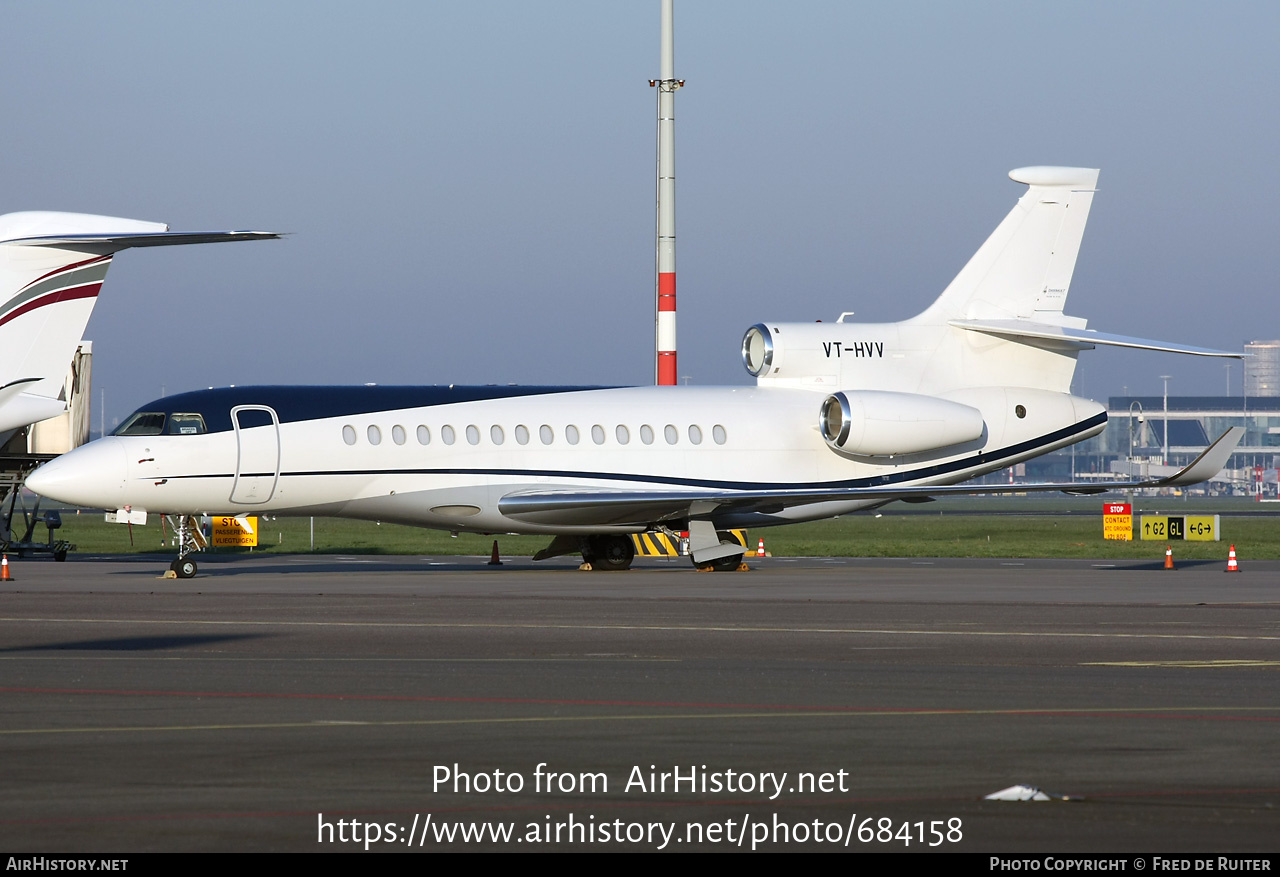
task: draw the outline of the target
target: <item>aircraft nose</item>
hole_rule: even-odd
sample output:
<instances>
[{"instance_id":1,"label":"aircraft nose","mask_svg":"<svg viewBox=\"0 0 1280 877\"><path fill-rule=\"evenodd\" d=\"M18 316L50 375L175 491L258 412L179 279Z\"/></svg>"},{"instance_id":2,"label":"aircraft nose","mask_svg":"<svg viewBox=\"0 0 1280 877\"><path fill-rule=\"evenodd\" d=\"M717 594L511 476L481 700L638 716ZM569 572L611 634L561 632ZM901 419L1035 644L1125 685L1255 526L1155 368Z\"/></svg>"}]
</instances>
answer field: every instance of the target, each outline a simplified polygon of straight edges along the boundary
<instances>
[{"instance_id":1,"label":"aircraft nose","mask_svg":"<svg viewBox=\"0 0 1280 877\"><path fill-rule=\"evenodd\" d=\"M110 437L95 441L65 454L39 467L26 479L26 487L41 496L78 506L114 509L124 487L127 476L127 462L124 448L118 439Z\"/></svg>"}]
</instances>

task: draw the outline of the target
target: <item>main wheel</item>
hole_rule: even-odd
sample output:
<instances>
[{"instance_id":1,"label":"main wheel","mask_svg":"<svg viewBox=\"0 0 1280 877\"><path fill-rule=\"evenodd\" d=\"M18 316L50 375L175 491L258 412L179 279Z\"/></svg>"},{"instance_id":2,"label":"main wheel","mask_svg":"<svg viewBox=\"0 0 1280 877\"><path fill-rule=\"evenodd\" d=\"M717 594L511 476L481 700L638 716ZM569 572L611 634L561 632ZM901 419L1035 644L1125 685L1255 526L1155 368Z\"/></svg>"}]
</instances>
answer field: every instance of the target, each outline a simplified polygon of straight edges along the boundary
<instances>
[{"instance_id":1,"label":"main wheel","mask_svg":"<svg viewBox=\"0 0 1280 877\"><path fill-rule=\"evenodd\" d=\"M191 578L195 576L197 571L197 563L189 558L183 558L174 561L171 565L171 568L178 578Z\"/></svg>"},{"instance_id":2,"label":"main wheel","mask_svg":"<svg viewBox=\"0 0 1280 877\"><path fill-rule=\"evenodd\" d=\"M615 535L588 537L584 558L596 570L627 570L631 565L635 555L634 545L629 535Z\"/></svg>"},{"instance_id":3,"label":"main wheel","mask_svg":"<svg viewBox=\"0 0 1280 877\"><path fill-rule=\"evenodd\" d=\"M714 571L737 571L743 562L744 553L736 554L711 560L705 564L700 565L695 562L695 566L704 570L708 567ZM722 545L727 544L744 547L740 538L730 531L716 531Z\"/></svg>"},{"instance_id":4,"label":"main wheel","mask_svg":"<svg viewBox=\"0 0 1280 877\"><path fill-rule=\"evenodd\" d=\"M735 571L741 566L744 555L739 554L718 558L709 563L715 571Z\"/></svg>"}]
</instances>

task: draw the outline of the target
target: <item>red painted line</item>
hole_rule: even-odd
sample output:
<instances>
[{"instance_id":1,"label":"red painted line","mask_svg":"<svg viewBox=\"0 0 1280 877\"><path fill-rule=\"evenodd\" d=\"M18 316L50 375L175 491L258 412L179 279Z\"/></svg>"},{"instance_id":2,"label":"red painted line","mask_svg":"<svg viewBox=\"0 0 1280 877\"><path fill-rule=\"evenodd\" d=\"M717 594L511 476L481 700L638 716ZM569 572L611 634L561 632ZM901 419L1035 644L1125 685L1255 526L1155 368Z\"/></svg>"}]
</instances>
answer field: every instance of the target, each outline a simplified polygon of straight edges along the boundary
<instances>
[{"instance_id":1,"label":"red painted line","mask_svg":"<svg viewBox=\"0 0 1280 877\"><path fill-rule=\"evenodd\" d=\"M253 692L173 691L150 690L0 687L0 694L35 694L267 699L335 700L389 702L454 703L691 708L777 711L801 711L838 714L880 714L884 713L1024 717L1079 718L1147 718L1197 720L1278 722L1280 717L1252 716L1220 716L1196 714L1140 712L1076 712L1056 710L973 710L965 708L925 707L875 707L740 703L623 700L473 697Z\"/></svg>"},{"instance_id":2,"label":"red painted line","mask_svg":"<svg viewBox=\"0 0 1280 877\"><path fill-rule=\"evenodd\" d=\"M91 264L103 261L110 261L113 257L110 255L93 257L80 262L62 266L30 282L19 291L25 290L38 283L48 278L63 272L67 272Z\"/></svg>"},{"instance_id":3,"label":"red painted line","mask_svg":"<svg viewBox=\"0 0 1280 877\"><path fill-rule=\"evenodd\" d=\"M884 711L882 708L865 707L776 705L731 703L670 702L664 701L522 698L449 697L441 696L245 692L173 691L139 690L52 688L0 687L0 694L100 695L217 698L335 700L443 703L462 703L652 707L780 710L801 710L847 712ZM919 712L938 712L932 709L919 708ZM895 710L909 712L918 710Z\"/></svg>"},{"instance_id":4,"label":"red painted line","mask_svg":"<svg viewBox=\"0 0 1280 877\"><path fill-rule=\"evenodd\" d=\"M32 300L17 308L0 318L0 325L4 325L20 316L45 306L78 299L97 297L103 281L96 281L83 286L67 288Z\"/></svg>"}]
</instances>

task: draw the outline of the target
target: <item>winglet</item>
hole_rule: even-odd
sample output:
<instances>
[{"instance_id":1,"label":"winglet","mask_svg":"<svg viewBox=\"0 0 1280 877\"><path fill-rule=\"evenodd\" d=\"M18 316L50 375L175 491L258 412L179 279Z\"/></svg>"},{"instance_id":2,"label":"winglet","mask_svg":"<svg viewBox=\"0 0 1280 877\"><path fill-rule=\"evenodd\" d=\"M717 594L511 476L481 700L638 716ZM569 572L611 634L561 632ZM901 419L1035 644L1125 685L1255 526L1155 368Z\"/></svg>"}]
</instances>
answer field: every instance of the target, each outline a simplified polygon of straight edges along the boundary
<instances>
[{"instance_id":1,"label":"winglet","mask_svg":"<svg viewBox=\"0 0 1280 877\"><path fill-rule=\"evenodd\" d=\"M1166 479L1161 479L1153 484L1161 486L1174 486L1194 484L1208 480L1221 471L1244 436L1245 428L1239 425L1228 429L1190 464L1174 475Z\"/></svg>"}]
</instances>

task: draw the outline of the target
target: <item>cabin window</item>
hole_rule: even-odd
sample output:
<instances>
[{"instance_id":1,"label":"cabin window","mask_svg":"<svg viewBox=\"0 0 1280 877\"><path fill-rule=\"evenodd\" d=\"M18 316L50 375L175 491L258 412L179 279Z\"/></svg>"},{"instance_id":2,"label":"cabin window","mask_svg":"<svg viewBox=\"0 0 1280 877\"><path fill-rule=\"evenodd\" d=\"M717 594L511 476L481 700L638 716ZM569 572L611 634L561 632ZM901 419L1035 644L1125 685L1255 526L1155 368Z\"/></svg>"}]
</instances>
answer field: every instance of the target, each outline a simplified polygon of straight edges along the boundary
<instances>
[{"instance_id":1,"label":"cabin window","mask_svg":"<svg viewBox=\"0 0 1280 877\"><path fill-rule=\"evenodd\" d=\"M724 445L727 440L727 434L724 426L718 424L713 427L712 433L714 442L719 445Z\"/></svg>"},{"instance_id":2,"label":"cabin window","mask_svg":"<svg viewBox=\"0 0 1280 877\"><path fill-rule=\"evenodd\" d=\"M447 445L452 445L455 441L455 429L450 425L445 425L441 427L441 437L443 442Z\"/></svg>"},{"instance_id":3,"label":"cabin window","mask_svg":"<svg viewBox=\"0 0 1280 877\"><path fill-rule=\"evenodd\" d=\"M641 441L646 445L652 444L654 440L654 432L651 426L647 424L641 426L640 433Z\"/></svg>"},{"instance_id":4,"label":"cabin window","mask_svg":"<svg viewBox=\"0 0 1280 877\"><path fill-rule=\"evenodd\" d=\"M702 430L696 425L690 425L688 432L689 440L695 445L699 445L702 440Z\"/></svg>"},{"instance_id":5,"label":"cabin window","mask_svg":"<svg viewBox=\"0 0 1280 877\"><path fill-rule=\"evenodd\" d=\"M503 444L505 437L503 429L498 425L492 425L490 431L491 440L495 445L499 445Z\"/></svg>"},{"instance_id":6,"label":"cabin window","mask_svg":"<svg viewBox=\"0 0 1280 877\"><path fill-rule=\"evenodd\" d=\"M543 424L539 430L540 441L545 445L550 445L554 440L554 430L548 425Z\"/></svg>"},{"instance_id":7,"label":"cabin window","mask_svg":"<svg viewBox=\"0 0 1280 877\"><path fill-rule=\"evenodd\" d=\"M342 432L343 439L346 444L350 446L356 444L357 437L356 432L353 426L347 425L343 427Z\"/></svg>"},{"instance_id":8,"label":"cabin window","mask_svg":"<svg viewBox=\"0 0 1280 877\"><path fill-rule=\"evenodd\" d=\"M478 445L480 440L480 432L477 426L473 425L468 425L466 428L466 435L468 443L472 445Z\"/></svg>"},{"instance_id":9,"label":"cabin window","mask_svg":"<svg viewBox=\"0 0 1280 877\"><path fill-rule=\"evenodd\" d=\"M619 444L627 444L630 438L629 431L625 425L618 425L616 428L616 437Z\"/></svg>"},{"instance_id":10,"label":"cabin window","mask_svg":"<svg viewBox=\"0 0 1280 877\"><path fill-rule=\"evenodd\" d=\"M163 412L138 412L128 419L123 426L116 431L114 435L125 436L143 436L158 435L163 434L166 416Z\"/></svg>"},{"instance_id":11,"label":"cabin window","mask_svg":"<svg viewBox=\"0 0 1280 877\"><path fill-rule=\"evenodd\" d=\"M406 438L406 433L404 427L400 425L395 425L392 429L392 437L395 444L400 445L405 444Z\"/></svg>"},{"instance_id":12,"label":"cabin window","mask_svg":"<svg viewBox=\"0 0 1280 877\"><path fill-rule=\"evenodd\" d=\"M603 427L597 424L592 426L591 433L593 442L598 445L604 444L605 438L605 432Z\"/></svg>"},{"instance_id":13,"label":"cabin window","mask_svg":"<svg viewBox=\"0 0 1280 877\"><path fill-rule=\"evenodd\" d=\"M530 434L528 428L523 425L517 425L515 428L515 437L518 443L522 445L527 445L530 439Z\"/></svg>"},{"instance_id":14,"label":"cabin window","mask_svg":"<svg viewBox=\"0 0 1280 877\"><path fill-rule=\"evenodd\" d=\"M370 425L367 429L367 436L368 440L371 445L379 445L382 437L380 429L375 425Z\"/></svg>"},{"instance_id":15,"label":"cabin window","mask_svg":"<svg viewBox=\"0 0 1280 877\"><path fill-rule=\"evenodd\" d=\"M576 445L579 441L579 432L576 426L572 425L568 425L565 429L565 437L567 442L571 445Z\"/></svg>"},{"instance_id":16,"label":"cabin window","mask_svg":"<svg viewBox=\"0 0 1280 877\"><path fill-rule=\"evenodd\" d=\"M679 435L677 428L673 425L669 424L664 427L664 436L666 441L669 445L673 445L677 444Z\"/></svg>"},{"instance_id":17,"label":"cabin window","mask_svg":"<svg viewBox=\"0 0 1280 877\"><path fill-rule=\"evenodd\" d=\"M429 428L424 425L418 425L416 433L418 442L422 445L427 445L430 443L431 437Z\"/></svg>"}]
</instances>

